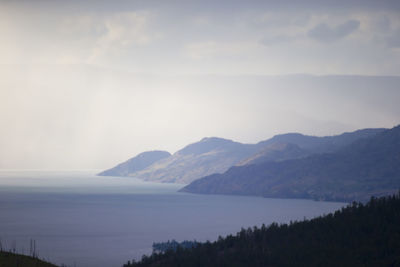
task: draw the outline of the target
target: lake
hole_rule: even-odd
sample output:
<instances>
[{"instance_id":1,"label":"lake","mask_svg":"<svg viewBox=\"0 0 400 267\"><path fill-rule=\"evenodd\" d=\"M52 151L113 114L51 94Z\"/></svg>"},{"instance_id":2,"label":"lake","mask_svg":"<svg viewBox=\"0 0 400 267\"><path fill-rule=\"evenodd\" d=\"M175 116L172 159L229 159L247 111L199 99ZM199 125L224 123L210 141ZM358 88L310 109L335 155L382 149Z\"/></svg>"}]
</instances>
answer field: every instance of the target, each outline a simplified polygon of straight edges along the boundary
<instances>
[{"instance_id":1,"label":"lake","mask_svg":"<svg viewBox=\"0 0 400 267\"><path fill-rule=\"evenodd\" d=\"M39 257L54 263L80 267L120 267L130 259L139 259L144 254L150 254L152 243L174 239L178 241L189 240L206 241L237 232L244 228L275 222L281 223L311 218L332 212L346 205L345 203L292 199L272 199L256 197L209 195L200 195L177 192L183 185L144 182L135 178L119 177L103 177L95 176L95 171L10 171L0 171L0 238L3 248L10 249L14 248L21 253L29 253L30 238L35 240Z\"/></svg>"}]
</instances>

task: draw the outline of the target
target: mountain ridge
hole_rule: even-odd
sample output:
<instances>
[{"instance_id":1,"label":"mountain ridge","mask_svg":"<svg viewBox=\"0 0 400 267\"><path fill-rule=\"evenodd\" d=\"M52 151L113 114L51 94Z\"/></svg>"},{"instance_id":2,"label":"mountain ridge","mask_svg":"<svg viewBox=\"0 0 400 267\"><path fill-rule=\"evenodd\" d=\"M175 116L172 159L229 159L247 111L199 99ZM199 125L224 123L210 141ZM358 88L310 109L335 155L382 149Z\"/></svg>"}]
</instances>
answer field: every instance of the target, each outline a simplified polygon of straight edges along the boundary
<instances>
[{"instance_id":1,"label":"mountain ridge","mask_svg":"<svg viewBox=\"0 0 400 267\"><path fill-rule=\"evenodd\" d=\"M127 176L133 172L139 171L149 166L155 162L172 155L166 151L154 150L150 151L143 152L116 166L110 169L103 171L98 174L100 176Z\"/></svg>"},{"instance_id":2,"label":"mountain ridge","mask_svg":"<svg viewBox=\"0 0 400 267\"><path fill-rule=\"evenodd\" d=\"M190 144L186 146L169 157L156 162L147 168L129 175L147 181L183 183L188 183L200 177L214 173L222 173L241 160L255 153L258 149L257 144L244 144L221 138L213 137L200 139L201 141Z\"/></svg>"},{"instance_id":3,"label":"mountain ridge","mask_svg":"<svg viewBox=\"0 0 400 267\"><path fill-rule=\"evenodd\" d=\"M233 166L250 163L255 161L261 163L264 161L280 161L295 158L300 158L312 154L330 151L334 151L360 138L373 135L384 130L380 128L376 129L365 129L354 132L346 133L339 135L325 137L309 136L296 133L277 135L269 139L253 144L244 144L227 139L216 137L206 137L197 142L192 143L179 150L173 154L156 161L146 167L129 172L126 165L124 171L103 172L102 175L119 174L125 176L130 176L147 181L188 184L200 178L217 173L223 173ZM129 160L124 164L129 166Z\"/></svg>"},{"instance_id":4,"label":"mountain ridge","mask_svg":"<svg viewBox=\"0 0 400 267\"><path fill-rule=\"evenodd\" d=\"M224 173L211 175L197 180L180 190L184 192L211 194L233 194L285 198L309 198L321 200L350 201L366 200L373 195L380 196L395 193L400 187L400 125L390 129L366 138L361 138L333 153L314 154L304 158L294 159L278 162L270 162L241 166L234 166Z\"/></svg>"}]
</instances>

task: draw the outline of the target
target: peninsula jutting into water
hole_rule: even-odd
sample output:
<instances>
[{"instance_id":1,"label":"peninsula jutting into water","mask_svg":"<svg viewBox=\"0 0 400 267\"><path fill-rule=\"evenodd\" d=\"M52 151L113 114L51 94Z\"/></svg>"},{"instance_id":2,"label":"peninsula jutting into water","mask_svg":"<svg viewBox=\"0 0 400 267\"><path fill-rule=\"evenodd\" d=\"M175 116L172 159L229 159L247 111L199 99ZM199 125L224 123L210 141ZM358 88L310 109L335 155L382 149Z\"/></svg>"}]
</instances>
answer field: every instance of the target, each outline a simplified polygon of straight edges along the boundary
<instances>
[{"instance_id":1,"label":"peninsula jutting into water","mask_svg":"<svg viewBox=\"0 0 400 267\"><path fill-rule=\"evenodd\" d=\"M274 266L400 266L399 240L400 138L400 0L348 0L344 1L286 0L218 0L146 1L142 0L84 1L13 0L0 2L0 267L114 267L147 266Z\"/></svg>"}]
</instances>

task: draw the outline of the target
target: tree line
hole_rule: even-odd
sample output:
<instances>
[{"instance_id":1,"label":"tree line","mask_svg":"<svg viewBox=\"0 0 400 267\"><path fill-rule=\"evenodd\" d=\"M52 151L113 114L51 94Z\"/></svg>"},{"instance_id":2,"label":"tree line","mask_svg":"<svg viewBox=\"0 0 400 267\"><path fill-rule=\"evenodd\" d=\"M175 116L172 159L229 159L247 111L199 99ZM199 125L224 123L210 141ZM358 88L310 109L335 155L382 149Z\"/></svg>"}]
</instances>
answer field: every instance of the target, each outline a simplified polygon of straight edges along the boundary
<instances>
[{"instance_id":1,"label":"tree line","mask_svg":"<svg viewBox=\"0 0 400 267\"><path fill-rule=\"evenodd\" d=\"M372 198L365 204L355 202L333 213L309 220L279 224L275 223L265 226L243 229L235 235L220 237L214 242L196 243L196 246L186 248L179 245L175 248L159 252L155 251L149 256L144 255L140 261L131 260L122 267L143 266L279 266L400 266L400 193L392 196L379 198Z\"/></svg>"}]
</instances>

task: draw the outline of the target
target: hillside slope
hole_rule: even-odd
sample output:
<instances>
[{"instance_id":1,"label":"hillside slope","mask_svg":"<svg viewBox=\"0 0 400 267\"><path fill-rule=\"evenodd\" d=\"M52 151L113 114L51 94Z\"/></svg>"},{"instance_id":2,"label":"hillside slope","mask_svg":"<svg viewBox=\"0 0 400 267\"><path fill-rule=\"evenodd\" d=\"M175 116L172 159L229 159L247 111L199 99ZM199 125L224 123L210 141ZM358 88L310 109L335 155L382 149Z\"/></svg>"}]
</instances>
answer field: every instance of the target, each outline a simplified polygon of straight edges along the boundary
<instances>
[{"instance_id":1,"label":"hillside slope","mask_svg":"<svg viewBox=\"0 0 400 267\"><path fill-rule=\"evenodd\" d=\"M161 159L156 161L144 168L138 168L131 163L137 158L134 158L110 170L101 173L100 175L130 176L149 181L175 183L188 183L205 176L217 173L223 173L236 164L241 165L245 165L253 163L261 163L267 161L280 161L290 159L301 158L311 154L325 152L335 151L352 142L357 139L375 135L384 129L365 129L335 136L323 137L308 136L300 134L294 133L279 135L275 136L271 139L254 144L244 144L221 138L212 137L210 138L204 138L200 141L189 145L178 151L171 156L166 156Z\"/></svg>"},{"instance_id":2,"label":"hillside slope","mask_svg":"<svg viewBox=\"0 0 400 267\"><path fill-rule=\"evenodd\" d=\"M373 195L378 196L390 194L397 191L400 187L400 125L392 129L384 131L372 137L360 139L334 153L316 154L305 158L289 160L278 162L268 162L231 168L223 174L214 174L198 180L185 187L181 191L187 192L209 194L234 194L284 198L308 198L326 200L338 200L343 201L366 200Z\"/></svg>"},{"instance_id":3,"label":"hillside slope","mask_svg":"<svg viewBox=\"0 0 400 267\"><path fill-rule=\"evenodd\" d=\"M57 267L56 265L40 260L40 259L24 255L18 254L16 254L9 252L0 251L0 267Z\"/></svg>"},{"instance_id":4,"label":"hillside slope","mask_svg":"<svg viewBox=\"0 0 400 267\"><path fill-rule=\"evenodd\" d=\"M110 169L103 171L97 175L104 176L127 176L132 173L142 170L154 163L160 160L171 156L170 152L162 151L150 151L141 153L134 157Z\"/></svg>"},{"instance_id":5,"label":"hillside slope","mask_svg":"<svg viewBox=\"0 0 400 267\"><path fill-rule=\"evenodd\" d=\"M260 146L265 147L271 144L284 143L295 144L300 148L304 150L308 151L312 154L321 153L328 153L335 152L340 149L350 144L359 139L371 137L388 129L380 128L365 128L367 129L362 129L351 132L346 132L340 135L317 137L319 136L311 136L305 135L298 133L289 133L277 135L267 140L263 141L259 143Z\"/></svg>"},{"instance_id":6,"label":"hillside slope","mask_svg":"<svg viewBox=\"0 0 400 267\"><path fill-rule=\"evenodd\" d=\"M236 166L242 166L254 164L259 164L264 162L273 161L282 161L290 159L303 158L313 153L299 147L298 145L290 143L274 143L268 144L263 148L259 151L248 158L237 163Z\"/></svg>"},{"instance_id":7,"label":"hillside slope","mask_svg":"<svg viewBox=\"0 0 400 267\"><path fill-rule=\"evenodd\" d=\"M189 183L198 178L215 173L222 173L235 164L259 150L259 146L252 144L243 144L229 140L220 138L213 137L211 138L205 138L198 142L189 145L173 154L172 156L159 161L145 169L129 175L148 181L166 182L183 183Z\"/></svg>"}]
</instances>

